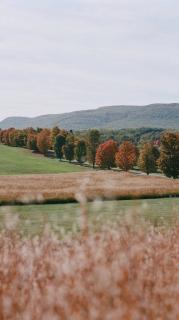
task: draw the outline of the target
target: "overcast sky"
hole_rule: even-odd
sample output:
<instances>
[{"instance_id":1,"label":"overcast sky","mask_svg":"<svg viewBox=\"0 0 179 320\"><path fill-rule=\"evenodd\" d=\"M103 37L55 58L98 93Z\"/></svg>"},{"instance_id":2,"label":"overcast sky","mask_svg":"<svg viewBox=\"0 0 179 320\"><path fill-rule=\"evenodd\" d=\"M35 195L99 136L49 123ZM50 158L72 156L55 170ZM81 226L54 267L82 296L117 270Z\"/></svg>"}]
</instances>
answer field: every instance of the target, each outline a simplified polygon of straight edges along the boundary
<instances>
[{"instance_id":1,"label":"overcast sky","mask_svg":"<svg viewBox=\"0 0 179 320\"><path fill-rule=\"evenodd\" d=\"M156 102L179 102L179 0L0 0L0 119L15 115L24 115L31 116L49 113L59 113L88 108L93 108L104 105L129 104L146 104Z\"/></svg>"}]
</instances>

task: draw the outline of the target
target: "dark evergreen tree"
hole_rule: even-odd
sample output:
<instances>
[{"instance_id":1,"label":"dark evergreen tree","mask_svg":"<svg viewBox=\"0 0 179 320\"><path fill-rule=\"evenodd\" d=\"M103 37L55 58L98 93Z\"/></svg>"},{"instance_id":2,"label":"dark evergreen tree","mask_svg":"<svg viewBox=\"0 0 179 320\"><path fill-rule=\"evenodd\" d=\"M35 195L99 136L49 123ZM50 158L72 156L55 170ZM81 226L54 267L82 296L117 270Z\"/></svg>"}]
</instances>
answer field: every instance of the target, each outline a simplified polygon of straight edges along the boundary
<instances>
[{"instance_id":1,"label":"dark evergreen tree","mask_svg":"<svg viewBox=\"0 0 179 320\"><path fill-rule=\"evenodd\" d=\"M97 149L100 143L100 133L99 131L95 129L91 129L89 132L88 137L88 159L90 163L92 163L94 169L95 164L96 154Z\"/></svg>"},{"instance_id":2,"label":"dark evergreen tree","mask_svg":"<svg viewBox=\"0 0 179 320\"><path fill-rule=\"evenodd\" d=\"M66 142L66 139L64 135L60 134L58 134L55 139L54 148L55 153L57 158L61 160L63 156L63 151L62 149Z\"/></svg>"}]
</instances>

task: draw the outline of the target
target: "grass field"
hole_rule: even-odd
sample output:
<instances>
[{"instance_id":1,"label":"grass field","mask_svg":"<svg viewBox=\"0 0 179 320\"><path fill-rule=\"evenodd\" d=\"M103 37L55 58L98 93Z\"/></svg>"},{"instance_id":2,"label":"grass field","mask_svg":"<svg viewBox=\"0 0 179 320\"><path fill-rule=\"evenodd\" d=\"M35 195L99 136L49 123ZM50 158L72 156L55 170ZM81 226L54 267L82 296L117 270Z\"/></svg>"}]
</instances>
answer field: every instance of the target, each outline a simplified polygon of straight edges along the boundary
<instances>
[{"instance_id":1,"label":"grass field","mask_svg":"<svg viewBox=\"0 0 179 320\"><path fill-rule=\"evenodd\" d=\"M0 233L0 276L1 282L0 299L1 303L0 314L0 319L40 319L49 320L54 319L73 320L120 320L129 319L134 320L143 319L147 320L166 319L179 319L178 299L179 295L179 278L178 274L179 256L179 231L178 224L165 227L155 227L138 218L133 207L129 215L124 215L124 219L120 219L120 224L116 221L112 225L106 223L96 230L92 229L88 232L59 237L46 227L44 231L33 237L24 237L15 228L17 221L14 215L6 216L5 228ZM170 205L167 199L166 203L162 200L159 205L160 209ZM151 201L148 208L152 207Z\"/></svg>"},{"instance_id":2,"label":"grass field","mask_svg":"<svg viewBox=\"0 0 179 320\"><path fill-rule=\"evenodd\" d=\"M66 320L73 319L81 320L108 319L115 320L132 319L179 319L178 297L179 291L178 264L179 260L179 225L178 221L179 211L179 198L102 201L102 199L122 199L150 197L158 197L179 195L179 180L174 180L161 177L139 176L129 173L125 173L102 171L94 171L69 173L80 169L79 167L32 155L26 150L11 148L15 155L6 160L7 154L0 155L0 204L7 204L22 203L27 205L0 206L0 276L1 282L0 299L1 303L0 314L0 319L62 319ZM74 201L75 199L80 203L54 204L42 204L46 202ZM55 166L61 174L56 174ZM42 203L35 206L29 203ZM5 147L6 152L12 152ZM32 172L37 174L23 174ZM47 172L52 174L38 174ZM4 151L2 145L0 151Z\"/></svg>"},{"instance_id":3,"label":"grass field","mask_svg":"<svg viewBox=\"0 0 179 320\"><path fill-rule=\"evenodd\" d=\"M9 176L0 176L0 200L1 204L10 203L35 203L44 202L49 203L68 202L76 200L81 201L81 197L90 200L98 198L105 199L122 199L145 198L149 197L152 198L171 195L179 195L179 179L174 180L161 177L145 176L137 176L131 173L103 171L90 171L86 172L53 174Z\"/></svg>"},{"instance_id":4,"label":"grass field","mask_svg":"<svg viewBox=\"0 0 179 320\"><path fill-rule=\"evenodd\" d=\"M30 151L25 149L5 146L0 143L0 175L9 175L32 174L55 173L61 173L85 171L85 168L76 165L58 161L59 160L47 158L41 155L34 154Z\"/></svg>"},{"instance_id":5,"label":"grass field","mask_svg":"<svg viewBox=\"0 0 179 320\"><path fill-rule=\"evenodd\" d=\"M18 217L18 229L30 235L38 234L42 232L46 224L49 224L53 230L59 232L62 230L65 232L70 231L78 231L80 227L80 217L81 213L79 204L73 203L71 204L63 204L41 205L12 206L10 207L0 207L0 228L3 229L5 218L9 215L11 221L16 214ZM131 214L131 211L141 212L143 217L156 225L165 223L171 225L176 213L179 218L179 198L172 199L166 198L164 199L132 200L110 201L101 202L100 200L93 203L88 203L87 206L89 224L97 226L110 221L111 222L118 220L127 213Z\"/></svg>"}]
</instances>

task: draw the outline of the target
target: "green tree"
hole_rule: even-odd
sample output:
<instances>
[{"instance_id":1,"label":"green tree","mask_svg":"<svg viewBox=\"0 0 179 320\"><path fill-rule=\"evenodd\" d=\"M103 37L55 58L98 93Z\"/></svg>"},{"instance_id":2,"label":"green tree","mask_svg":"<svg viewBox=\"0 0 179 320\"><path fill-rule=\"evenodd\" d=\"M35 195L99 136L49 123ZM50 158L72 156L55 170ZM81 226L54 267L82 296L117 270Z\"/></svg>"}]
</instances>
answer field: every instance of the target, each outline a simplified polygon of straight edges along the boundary
<instances>
[{"instance_id":1,"label":"green tree","mask_svg":"<svg viewBox=\"0 0 179 320\"><path fill-rule=\"evenodd\" d=\"M69 143L69 144L64 145L63 148L63 153L67 161L68 160L70 163L74 158L74 144Z\"/></svg>"},{"instance_id":2,"label":"green tree","mask_svg":"<svg viewBox=\"0 0 179 320\"><path fill-rule=\"evenodd\" d=\"M95 129L91 129L89 132L88 137L88 159L90 163L92 163L94 169L95 164L96 154L97 149L100 143L100 133L99 131Z\"/></svg>"},{"instance_id":3,"label":"green tree","mask_svg":"<svg viewBox=\"0 0 179 320\"><path fill-rule=\"evenodd\" d=\"M68 160L70 163L74 158L74 150L75 146L74 141L74 135L72 131L70 131L67 136L66 139L66 143L63 147L62 150L64 155L67 161Z\"/></svg>"},{"instance_id":4,"label":"green tree","mask_svg":"<svg viewBox=\"0 0 179 320\"><path fill-rule=\"evenodd\" d=\"M140 151L140 153L138 161L138 165L140 169L148 175L151 173L157 172L157 161L160 155L158 148L153 145L153 143L149 142L145 142L147 143L144 143Z\"/></svg>"},{"instance_id":5,"label":"green tree","mask_svg":"<svg viewBox=\"0 0 179 320\"><path fill-rule=\"evenodd\" d=\"M58 134L55 139L54 150L57 158L61 160L63 156L63 151L62 149L66 142L66 139L64 135L60 134Z\"/></svg>"},{"instance_id":6,"label":"green tree","mask_svg":"<svg viewBox=\"0 0 179 320\"><path fill-rule=\"evenodd\" d=\"M77 141L75 145L75 156L76 160L80 163L82 163L84 158L85 158L87 150L86 145L86 141L83 139L81 139Z\"/></svg>"},{"instance_id":7,"label":"green tree","mask_svg":"<svg viewBox=\"0 0 179 320\"><path fill-rule=\"evenodd\" d=\"M51 133L50 138L51 136L51 141L52 147L54 147L56 140L57 135L61 134L60 133L60 128L56 126L51 129Z\"/></svg>"},{"instance_id":8,"label":"green tree","mask_svg":"<svg viewBox=\"0 0 179 320\"><path fill-rule=\"evenodd\" d=\"M179 133L168 132L163 135L163 136L161 140L160 157L158 161L158 165L162 172L168 177L172 177L175 179L179 177Z\"/></svg>"},{"instance_id":9,"label":"green tree","mask_svg":"<svg viewBox=\"0 0 179 320\"><path fill-rule=\"evenodd\" d=\"M30 133L27 138L27 148L31 150L36 151L38 150L37 145L37 134L33 133Z\"/></svg>"}]
</instances>

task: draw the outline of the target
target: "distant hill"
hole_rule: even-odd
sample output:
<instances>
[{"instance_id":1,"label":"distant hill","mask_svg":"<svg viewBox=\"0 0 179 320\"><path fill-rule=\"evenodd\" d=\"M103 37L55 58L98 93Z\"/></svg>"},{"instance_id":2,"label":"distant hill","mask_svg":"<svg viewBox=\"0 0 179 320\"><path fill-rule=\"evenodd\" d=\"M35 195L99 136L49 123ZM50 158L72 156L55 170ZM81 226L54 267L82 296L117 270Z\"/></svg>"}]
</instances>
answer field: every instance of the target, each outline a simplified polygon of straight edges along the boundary
<instances>
[{"instance_id":1,"label":"distant hill","mask_svg":"<svg viewBox=\"0 0 179 320\"><path fill-rule=\"evenodd\" d=\"M132 128L146 127L157 128L172 128L179 129L179 103L173 103L171 104L153 104L145 106L115 106L101 107L97 109L93 109L84 111L79 111L61 114L54 114L44 115L32 118L24 117L10 117L0 122L0 128L3 129L13 127L18 128L35 127L44 127L51 128L55 126L58 126L65 129L82 130L92 128L107 128L111 129Z\"/></svg>"}]
</instances>

